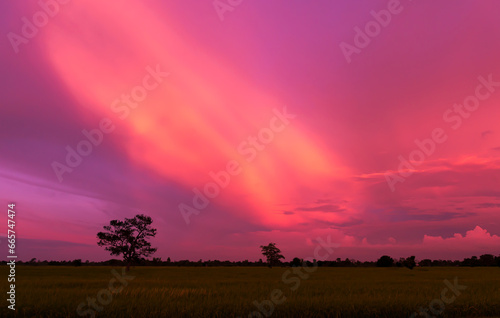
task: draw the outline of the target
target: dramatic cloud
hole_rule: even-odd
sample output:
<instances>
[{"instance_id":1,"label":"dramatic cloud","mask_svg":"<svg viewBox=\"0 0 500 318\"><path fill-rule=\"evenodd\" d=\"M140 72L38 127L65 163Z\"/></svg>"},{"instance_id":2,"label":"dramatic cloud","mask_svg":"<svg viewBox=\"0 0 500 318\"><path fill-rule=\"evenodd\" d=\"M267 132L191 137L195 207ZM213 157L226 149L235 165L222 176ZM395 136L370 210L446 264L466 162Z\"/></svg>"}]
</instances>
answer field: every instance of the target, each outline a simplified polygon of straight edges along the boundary
<instances>
[{"instance_id":1,"label":"dramatic cloud","mask_svg":"<svg viewBox=\"0 0 500 318\"><path fill-rule=\"evenodd\" d=\"M387 8L387 1L284 3L255 0L224 14L223 21L210 3L197 3L131 0L119 3L93 0L66 3L42 26L25 25L41 8L38 1L2 4L0 28L5 36L0 51L3 97L0 120L0 187L3 205L15 201L19 210L17 219L22 257L102 259L110 257L96 245L96 234L109 220L144 213L151 215L159 230L155 243L160 257L185 258L260 259L258 245L276 242L288 258L310 256L316 238L330 236L341 245L335 256L371 260L387 249L396 257L409 255L463 257L482 251L497 254L500 217L500 135L497 130L500 113L500 80L498 11L500 4L494 1L445 3L401 2L402 10L348 62L339 44L359 45L360 35L356 31L373 18L370 12Z\"/></svg>"}]
</instances>

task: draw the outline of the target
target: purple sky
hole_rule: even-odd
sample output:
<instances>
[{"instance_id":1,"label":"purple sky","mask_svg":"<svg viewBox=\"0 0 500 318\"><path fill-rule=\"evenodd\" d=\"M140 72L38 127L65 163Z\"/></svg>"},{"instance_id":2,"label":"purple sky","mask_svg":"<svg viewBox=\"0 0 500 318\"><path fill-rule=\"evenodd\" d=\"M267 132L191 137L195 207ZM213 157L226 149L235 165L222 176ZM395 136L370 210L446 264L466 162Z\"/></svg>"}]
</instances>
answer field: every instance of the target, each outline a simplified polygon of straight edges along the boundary
<instances>
[{"instance_id":1,"label":"purple sky","mask_svg":"<svg viewBox=\"0 0 500 318\"><path fill-rule=\"evenodd\" d=\"M345 257L371 261L382 255L457 259L487 253L500 254L500 133L497 122L500 117L500 29L498 1L333 1L299 2L254 0L231 6L222 0L216 9L212 1L125 1L115 4L93 0L63 4L48 0L47 15L37 0L2 4L0 27L4 36L0 52L2 100L0 122L0 182L1 204L16 203L17 252L20 258L105 260L111 257L97 245L96 233L112 219L121 219L143 213L152 216L159 235L152 241L162 259L260 259L259 245L276 242L287 259L312 256L319 237L341 244L330 258ZM81 159L67 158L69 151L81 151ZM3 236L0 246L6 254L8 244ZM214 174L219 176L222 187L214 184ZM7 217L0 234L7 234ZM203 197L192 202L198 190ZM81 130L89 131L95 144Z\"/></svg>"}]
</instances>

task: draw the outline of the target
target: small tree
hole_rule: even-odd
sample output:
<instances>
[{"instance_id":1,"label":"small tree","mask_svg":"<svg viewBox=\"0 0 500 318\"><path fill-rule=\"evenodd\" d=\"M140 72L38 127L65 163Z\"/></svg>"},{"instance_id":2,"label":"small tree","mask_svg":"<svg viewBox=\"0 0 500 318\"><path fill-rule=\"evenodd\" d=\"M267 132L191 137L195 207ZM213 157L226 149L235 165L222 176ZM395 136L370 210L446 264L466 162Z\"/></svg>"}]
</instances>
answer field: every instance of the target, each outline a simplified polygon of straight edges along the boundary
<instances>
[{"instance_id":1,"label":"small tree","mask_svg":"<svg viewBox=\"0 0 500 318\"><path fill-rule=\"evenodd\" d=\"M394 258L393 260L390 256L384 255L377 261L377 267L389 267L393 266L394 262Z\"/></svg>"},{"instance_id":2,"label":"small tree","mask_svg":"<svg viewBox=\"0 0 500 318\"><path fill-rule=\"evenodd\" d=\"M415 256L411 256L407 258L403 261L403 266L404 266L410 269L411 271L416 265Z\"/></svg>"},{"instance_id":3,"label":"small tree","mask_svg":"<svg viewBox=\"0 0 500 318\"><path fill-rule=\"evenodd\" d=\"M156 252L158 248L152 248L150 242L148 241L149 237L155 237L156 233L156 230L150 226L153 222L151 217L142 214L138 214L133 218L127 218L123 221L117 220L112 220L108 226L103 226L105 232L100 232L96 234L99 239L98 246L105 246L105 250L110 251L110 255L122 255L128 271L132 262L137 262L141 256L147 257Z\"/></svg>"},{"instance_id":4,"label":"small tree","mask_svg":"<svg viewBox=\"0 0 500 318\"><path fill-rule=\"evenodd\" d=\"M480 259L481 266L494 266L495 264L495 259L494 255L490 254L484 254L480 256L479 261Z\"/></svg>"},{"instance_id":5,"label":"small tree","mask_svg":"<svg viewBox=\"0 0 500 318\"><path fill-rule=\"evenodd\" d=\"M293 259L291 263L290 262L291 267L300 267L302 264L302 260L296 257L294 258Z\"/></svg>"},{"instance_id":6,"label":"small tree","mask_svg":"<svg viewBox=\"0 0 500 318\"><path fill-rule=\"evenodd\" d=\"M74 266L79 267L77 266L82 266L82 260L80 259L76 259L74 260L70 263Z\"/></svg>"},{"instance_id":7,"label":"small tree","mask_svg":"<svg viewBox=\"0 0 500 318\"><path fill-rule=\"evenodd\" d=\"M262 254L267 258L268 266L271 267L275 264L279 264L280 263L280 259L284 259L284 257L281 253L280 249L276 247L276 243L270 243L266 246L260 246Z\"/></svg>"}]
</instances>

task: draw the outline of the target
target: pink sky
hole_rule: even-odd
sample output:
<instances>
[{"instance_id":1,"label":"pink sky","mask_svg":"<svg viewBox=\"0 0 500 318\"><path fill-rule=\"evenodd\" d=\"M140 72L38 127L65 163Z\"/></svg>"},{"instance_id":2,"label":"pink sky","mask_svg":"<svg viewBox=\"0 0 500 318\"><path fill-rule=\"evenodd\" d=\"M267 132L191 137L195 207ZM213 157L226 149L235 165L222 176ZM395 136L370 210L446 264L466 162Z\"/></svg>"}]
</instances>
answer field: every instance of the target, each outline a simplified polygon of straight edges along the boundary
<instances>
[{"instance_id":1,"label":"pink sky","mask_svg":"<svg viewBox=\"0 0 500 318\"><path fill-rule=\"evenodd\" d=\"M3 70L0 127L0 203L17 202L16 228L19 258L104 260L112 257L96 244L96 233L112 219L121 219L143 213L152 216L159 235L152 241L162 259L202 259L259 260L259 245L276 242L287 259L312 257L317 239L329 237L340 246L330 258L344 257L373 261L380 256L459 259L485 253L500 254L500 133L497 122L500 117L500 29L497 2L366 1L270 2L262 0L244 1L219 15L211 1L127 1L111 3L93 0L60 4L32 35L23 25L43 9L37 1L2 4L0 62ZM67 146L73 149L86 138L81 130L94 131L103 121L113 127L78 165L57 176L53 162L66 165ZM194 188L204 193L205 184L213 181L210 175L226 169L229 162L237 172L197 215L183 216L178 205L193 207ZM358 27L363 30L375 19L371 11L394 10L379 31L347 58L341 44L356 45ZM399 171L400 160L418 160L421 153L423 162ZM421 152L415 140L428 145L427 153ZM288 120L276 113L293 113ZM7 250L4 237L0 245ZM6 235L6 223L0 233Z\"/></svg>"}]
</instances>

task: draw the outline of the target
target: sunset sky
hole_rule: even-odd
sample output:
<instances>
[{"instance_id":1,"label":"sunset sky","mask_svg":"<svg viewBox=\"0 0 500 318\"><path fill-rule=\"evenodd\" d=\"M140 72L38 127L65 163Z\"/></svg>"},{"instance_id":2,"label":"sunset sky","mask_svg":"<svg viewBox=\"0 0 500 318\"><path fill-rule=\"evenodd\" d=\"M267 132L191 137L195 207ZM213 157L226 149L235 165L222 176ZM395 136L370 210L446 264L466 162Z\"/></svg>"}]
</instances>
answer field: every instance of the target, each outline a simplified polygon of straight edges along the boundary
<instances>
[{"instance_id":1,"label":"sunset sky","mask_svg":"<svg viewBox=\"0 0 500 318\"><path fill-rule=\"evenodd\" d=\"M179 259L259 260L259 246L275 241L289 262L293 257L312 258L318 237L340 245L330 257L376 260L379 256L458 259L486 253L500 255L500 22L498 18L500 2L494 0L437 2L428 0L336 1L267 1L263 0L179 1L43 1L47 15L38 0L2 3L0 26L3 38L0 48L1 83L0 150L0 201L5 211L0 228L2 259L6 256L7 203L16 202L16 229L19 258L104 260L112 257L97 245L96 233L110 221L143 213L151 216L159 234L151 241L158 249L156 257ZM229 185L214 189L214 175L229 177ZM84 153L79 161L67 153L78 150Z\"/></svg>"}]
</instances>

